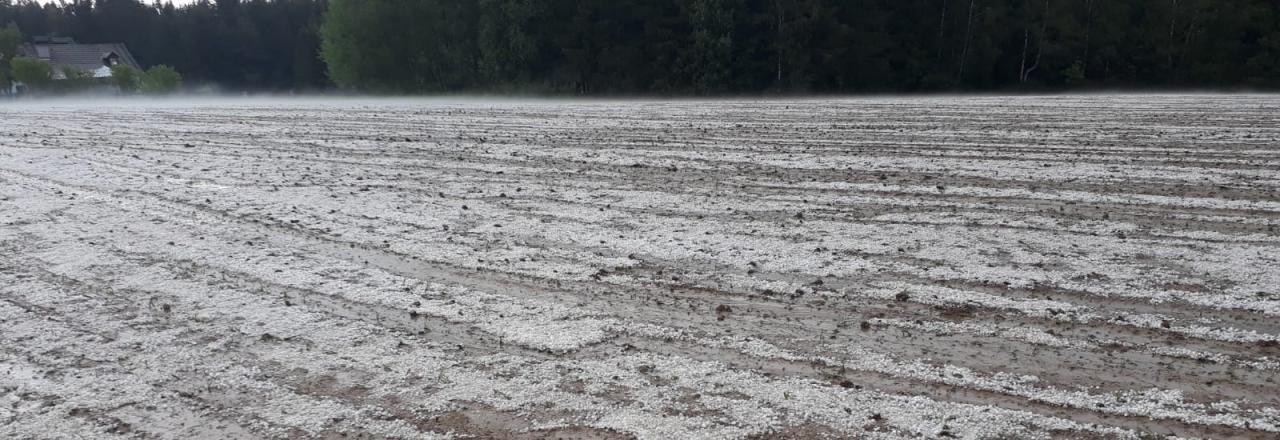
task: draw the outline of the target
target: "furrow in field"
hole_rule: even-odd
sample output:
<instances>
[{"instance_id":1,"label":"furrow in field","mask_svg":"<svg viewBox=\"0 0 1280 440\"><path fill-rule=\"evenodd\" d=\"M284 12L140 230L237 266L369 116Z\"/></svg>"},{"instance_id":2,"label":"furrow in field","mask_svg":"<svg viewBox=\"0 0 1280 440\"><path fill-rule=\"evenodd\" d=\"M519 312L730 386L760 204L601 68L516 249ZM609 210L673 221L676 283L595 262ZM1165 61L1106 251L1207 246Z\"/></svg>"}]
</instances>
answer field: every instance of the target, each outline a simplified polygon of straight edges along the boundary
<instances>
[{"instance_id":1,"label":"furrow in field","mask_svg":"<svg viewBox=\"0 0 1280 440\"><path fill-rule=\"evenodd\" d=\"M1097 96L690 102L514 102L322 101L135 104L109 109L77 104L0 108L0 226L6 347L0 361L0 433L22 437L62 415L67 436L130 427L137 437L216 436L226 428L244 436L536 437L745 438L821 433L834 437L1127 437L1146 434L1220 438L1270 438L1280 431L1274 372L1280 367L1280 258L1276 100L1269 96ZM166 405L113 405L102 385L125 383L121 397L162 398ZM59 368L79 375L47 376Z\"/></svg>"}]
</instances>

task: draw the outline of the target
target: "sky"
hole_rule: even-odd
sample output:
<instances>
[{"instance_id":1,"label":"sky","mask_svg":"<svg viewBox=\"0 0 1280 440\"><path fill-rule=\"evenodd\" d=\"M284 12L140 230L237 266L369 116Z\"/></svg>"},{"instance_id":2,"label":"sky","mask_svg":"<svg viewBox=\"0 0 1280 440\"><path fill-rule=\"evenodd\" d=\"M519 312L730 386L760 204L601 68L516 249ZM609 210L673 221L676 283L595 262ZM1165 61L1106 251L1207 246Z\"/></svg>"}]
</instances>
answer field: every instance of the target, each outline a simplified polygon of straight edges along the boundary
<instances>
[{"instance_id":1,"label":"sky","mask_svg":"<svg viewBox=\"0 0 1280 440\"><path fill-rule=\"evenodd\" d=\"M170 1L176 5L180 5L189 3L193 3L198 0L167 0ZM39 3L45 4L46 3L57 3L63 0L35 0ZM150 4L155 0L140 0L146 4ZM72 0L65 0L70 2L74 0ZM161 0L162 2L166 0Z\"/></svg>"}]
</instances>

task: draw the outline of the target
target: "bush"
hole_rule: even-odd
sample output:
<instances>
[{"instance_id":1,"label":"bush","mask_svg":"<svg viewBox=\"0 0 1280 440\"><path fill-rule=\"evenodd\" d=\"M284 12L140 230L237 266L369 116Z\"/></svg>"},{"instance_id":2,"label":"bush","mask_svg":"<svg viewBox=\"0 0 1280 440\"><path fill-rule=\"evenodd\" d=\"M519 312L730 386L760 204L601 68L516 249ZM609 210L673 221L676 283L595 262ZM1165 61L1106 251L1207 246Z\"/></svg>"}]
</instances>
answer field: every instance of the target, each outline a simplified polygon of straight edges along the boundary
<instances>
[{"instance_id":1,"label":"bush","mask_svg":"<svg viewBox=\"0 0 1280 440\"><path fill-rule=\"evenodd\" d=\"M97 82L91 73L69 66L64 66L61 71L65 79L58 81L52 81L47 88L50 92L57 93L77 93L89 90L94 87Z\"/></svg>"},{"instance_id":2,"label":"bush","mask_svg":"<svg viewBox=\"0 0 1280 440\"><path fill-rule=\"evenodd\" d=\"M64 77L68 80L78 80L83 79L89 77L89 74L79 69L72 67L68 66L64 66L62 70Z\"/></svg>"},{"instance_id":3,"label":"bush","mask_svg":"<svg viewBox=\"0 0 1280 440\"><path fill-rule=\"evenodd\" d=\"M118 64L110 68L113 81L121 93L132 93L136 92L141 84L143 73L134 67L122 64Z\"/></svg>"},{"instance_id":4,"label":"bush","mask_svg":"<svg viewBox=\"0 0 1280 440\"><path fill-rule=\"evenodd\" d=\"M160 94L173 93L181 87L182 81L182 77L176 70L169 66L165 65L157 65L148 69L142 83L142 89L145 93Z\"/></svg>"},{"instance_id":5,"label":"bush","mask_svg":"<svg viewBox=\"0 0 1280 440\"><path fill-rule=\"evenodd\" d=\"M1062 76L1065 78L1067 83L1074 86L1084 84L1086 80L1085 70L1080 62L1076 62L1062 72Z\"/></svg>"},{"instance_id":6,"label":"bush","mask_svg":"<svg viewBox=\"0 0 1280 440\"><path fill-rule=\"evenodd\" d=\"M14 57L10 63L12 74L12 78L29 86L38 88L45 86L51 82L53 70L49 63L40 59L28 57Z\"/></svg>"}]
</instances>

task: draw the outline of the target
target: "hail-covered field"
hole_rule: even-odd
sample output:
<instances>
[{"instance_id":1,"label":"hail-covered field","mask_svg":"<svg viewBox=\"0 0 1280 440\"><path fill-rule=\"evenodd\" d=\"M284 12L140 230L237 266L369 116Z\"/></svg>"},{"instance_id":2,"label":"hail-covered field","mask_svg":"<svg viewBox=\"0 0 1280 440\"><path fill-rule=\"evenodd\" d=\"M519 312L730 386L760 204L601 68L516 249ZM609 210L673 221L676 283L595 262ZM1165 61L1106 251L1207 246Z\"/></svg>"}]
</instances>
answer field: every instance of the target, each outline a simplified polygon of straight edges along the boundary
<instances>
[{"instance_id":1,"label":"hail-covered field","mask_svg":"<svg viewBox=\"0 0 1280 440\"><path fill-rule=\"evenodd\" d=\"M1280 433L1280 96L1097 96L696 102L283 101L24 103L0 105L0 438L600 438L1212 438L1275 439Z\"/></svg>"}]
</instances>

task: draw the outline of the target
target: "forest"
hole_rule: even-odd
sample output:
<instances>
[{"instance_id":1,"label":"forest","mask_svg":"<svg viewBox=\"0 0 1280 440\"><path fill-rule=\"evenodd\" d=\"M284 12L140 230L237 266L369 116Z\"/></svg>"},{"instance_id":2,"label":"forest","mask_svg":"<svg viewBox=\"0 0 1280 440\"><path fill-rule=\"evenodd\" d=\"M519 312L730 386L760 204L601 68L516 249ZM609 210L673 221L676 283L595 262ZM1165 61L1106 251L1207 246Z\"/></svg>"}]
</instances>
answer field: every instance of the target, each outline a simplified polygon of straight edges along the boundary
<instances>
[{"instance_id":1,"label":"forest","mask_svg":"<svg viewBox=\"0 0 1280 440\"><path fill-rule=\"evenodd\" d=\"M223 90L270 91L344 90L371 93L497 93L579 95L688 95L1006 91L1222 89L1280 90L1280 0L410 0L204 0L182 6L126 0L66 1L45 6L28 0L0 0L0 26L12 22L24 35L65 35L83 42L118 41L126 43L142 65L173 65L189 82Z\"/></svg>"}]
</instances>

